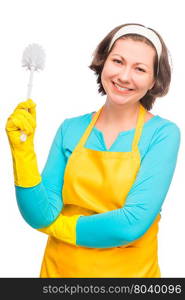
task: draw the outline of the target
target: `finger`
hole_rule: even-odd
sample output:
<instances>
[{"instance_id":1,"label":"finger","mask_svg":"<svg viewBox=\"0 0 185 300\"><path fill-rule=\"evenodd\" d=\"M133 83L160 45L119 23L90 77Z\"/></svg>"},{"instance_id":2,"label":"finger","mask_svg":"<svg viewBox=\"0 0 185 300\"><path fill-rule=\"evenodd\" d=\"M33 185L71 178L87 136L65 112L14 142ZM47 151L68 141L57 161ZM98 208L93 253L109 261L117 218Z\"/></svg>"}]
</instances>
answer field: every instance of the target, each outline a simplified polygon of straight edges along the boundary
<instances>
[{"instance_id":1,"label":"finger","mask_svg":"<svg viewBox=\"0 0 185 300\"><path fill-rule=\"evenodd\" d=\"M13 131L17 130L17 128L13 122L12 121L12 115L9 115L11 116L7 119L6 128L5 126L6 131L10 132Z\"/></svg>"},{"instance_id":2,"label":"finger","mask_svg":"<svg viewBox=\"0 0 185 300\"><path fill-rule=\"evenodd\" d=\"M28 100L33 102L32 103L35 105L30 106L29 110L28 110L36 121L36 103L35 103L30 99Z\"/></svg>"},{"instance_id":3,"label":"finger","mask_svg":"<svg viewBox=\"0 0 185 300\"><path fill-rule=\"evenodd\" d=\"M10 115L10 116L7 121L6 128L7 131L13 131L21 129L22 131L25 126L26 126L28 127L28 131L32 133L36 127L36 122L34 118L33 118L31 114L23 109L16 109L14 113ZM30 130L30 126L31 126L33 130ZM27 126L27 121L30 124Z\"/></svg>"},{"instance_id":4,"label":"finger","mask_svg":"<svg viewBox=\"0 0 185 300\"><path fill-rule=\"evenodd\" d=\"M22 102L18 104L15 110L18 109L24 109L29 111L27 112L30 112L35 119L36 115L36 105L35 101L34 103L32 99L28 99L27 101Z\"/></svg>"},{"instance_id":5,"label":"finger","mask_svg":"<svg viewBox=\"0 0 185 300\"><path fill-rule=\"evenodd\" d=\"M30 113L24 109L17 109L15 110L13 115L15 116L19 116L20 115L24 117L29 122L33 129L34 128L35 130L36 126L36 121L31 114L32 113Z\"/></svg>"},{"instance_id":6,"label":"finger","mask_svg":"<svg viewBox=\"0 0 185 300\"><path fill-rule=\"evenodd\" d=\"M26 118L22 115L21 114L17 115L16 114L11 117L11 122L13 123L14 127L18 129L19 130L24 131L27 135L31 135L29 134L33 133L34 129L30 124Z\"/></svg>"},{"instance_id":7,"label":"finger","mask_svg":"<svg viewBox=\"0 0 185 300\"><path fill-rule=\"evenodd\" d=\"M29 122L23 115L19 115L19 116L14 118L13 121L16 126L21 130L23 131L28 135L32 134L34 130L34 129Z\"/></svg>"}]
</instances>

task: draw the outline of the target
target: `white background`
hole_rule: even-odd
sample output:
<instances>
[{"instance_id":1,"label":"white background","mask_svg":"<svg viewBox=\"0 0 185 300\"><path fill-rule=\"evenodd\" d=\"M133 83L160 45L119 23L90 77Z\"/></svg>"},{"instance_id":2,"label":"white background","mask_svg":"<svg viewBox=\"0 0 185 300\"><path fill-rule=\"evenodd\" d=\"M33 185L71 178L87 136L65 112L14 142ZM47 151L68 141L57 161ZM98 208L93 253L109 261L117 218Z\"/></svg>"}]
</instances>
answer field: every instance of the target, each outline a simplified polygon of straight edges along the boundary
<instances>
[{"instance_id":1,"label":"white background","mask_svg":"<svg viewBox=\"0 0 185 300\"><path fill-rule=\"evenodd\" d=\"M167 96L157 99L154 107L151 112L176 123L181 129L181 143L177 165L173 180L163 206L159 235L159 261L161 269L162 277L185 277L185 239L184 235L185 221L185 201L184 192L185 164L184 155L185 151L184 138L185 128L184 123L185 105L184 88L185 74L185 62L184 58L185 48L185 37L184 33L185 23L183 1L178 0L178 6L175 1L116 0L112 1L104 0L94 1L80 0L76 1L48 0L14 0L1 1L0 8L0 51L1 55L0 68L0 235L0 277L38 277L47 237L46 235L35 230L25 223L18 210L15 197L11 157L7 138L4 129L7 117L19 102L26 100L28 72L21 67L22 52L27 45L34 42L41 44L45 49L47 57L45 70L35 75L32 97L37 104L37 128L35 143L40 172L46 160L51 143L57 128L64 119L96 111L105 102L105 97L98 95L95 75L88 67L92 58L92 53L99 42L110 30L119 25L132 22L140 23L156 30L161 34L170 52L173 63L173 70L171 87Z\"/></svg>"}]
</instances>

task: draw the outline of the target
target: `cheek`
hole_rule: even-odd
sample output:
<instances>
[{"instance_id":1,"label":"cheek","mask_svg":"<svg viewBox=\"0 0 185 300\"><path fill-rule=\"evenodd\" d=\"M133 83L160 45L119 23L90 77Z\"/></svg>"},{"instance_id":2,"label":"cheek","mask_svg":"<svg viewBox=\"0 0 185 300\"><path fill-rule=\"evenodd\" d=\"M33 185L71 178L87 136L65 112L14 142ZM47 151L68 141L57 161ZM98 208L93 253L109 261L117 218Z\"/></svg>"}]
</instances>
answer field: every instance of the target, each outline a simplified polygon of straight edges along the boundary
<instances>
[{"instance_id":1,"label":"cheek","mask_svg":"<svg viewBox=\"0 0 185 300\"><path fill-rule=\"evenodd\" d=\"M105 80L109 77L109 73L107 69L104 69L101 76L103 82Z\"/></svg>"},{"instance_id":2,"label":"cheek","mask_svg":"<svg viewBox=\"0 0 185 300\"><path fill-rule=\"evenodd\" d=\"M104 87L106 86L106 82L109 80L110 76L110 74L107 69L106 69L102 71L101 76L101 81Z\"/></svg>"},{"instance_id":3,"label":"cheek","mask_svg":"<svg viewBox=\"0 0 185 300\"><path fill-rule=\"evenodd\" d=\"M151 82L151 80L149 80L147 76L147 79L146 76L141 76L141 75L139 76L135 74L133 77L133 80L137 86L140 90L148 90L150 86Z\"/></svg>"},{"instance_id":4,"label":"cheek","mask_svg":"<svg viewBox=\"0 0 185 300\"><path fill-rule=\"evenodd\" d=\"M116 68L111 64L107 63L106 65L105 63L102 73L102 79L110 79L110 77L114 75L116 72Z\"/></svg>"}]
</instances>

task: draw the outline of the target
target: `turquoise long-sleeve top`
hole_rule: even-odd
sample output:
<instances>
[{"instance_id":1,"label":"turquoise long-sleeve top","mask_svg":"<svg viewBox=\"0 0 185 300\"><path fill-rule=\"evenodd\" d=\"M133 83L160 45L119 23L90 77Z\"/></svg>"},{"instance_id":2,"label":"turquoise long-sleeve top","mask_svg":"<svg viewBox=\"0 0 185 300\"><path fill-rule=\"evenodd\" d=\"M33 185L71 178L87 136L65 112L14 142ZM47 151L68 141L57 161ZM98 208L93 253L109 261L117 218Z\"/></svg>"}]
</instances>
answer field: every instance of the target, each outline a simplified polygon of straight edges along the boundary
<instances>
[{"instance_id":1,"label":"turquoise long-sleeve top","mask_svg":"<svg viewBox=\"0 0 185 300\"><path fill-rule=\"evenodd\" d=\"M141 165L135 181L128 194L123 207L115 210L89 216L83 216L78 219L76 226L76 244L80 246L101 248L110 247L114 247L130 243L144 234L153 222L156 217L161 211L163 202L167 193L175 170L178 154L180 142L180 129L175 123L163 118L158 115L154 115L151 119L144 123L142 134L138 145L141 158ZM43 171L41 175L42 179L41 183L33 187L27 188L16 186L16 195L18 206L23 217L28 224L37 229L45 227L54 222L62 210L63 206L62 194L63 180L65 168L68 160L70 156L83 134L92 119L93 112L71 118L65 119L58 129L54 139ZM85 147L99 151L130 152L134 136L135 128L126 131L120 132L109 150L106 147L104 137L102 132L94 126L86 142Z\"/></svg>"}]
</instances>

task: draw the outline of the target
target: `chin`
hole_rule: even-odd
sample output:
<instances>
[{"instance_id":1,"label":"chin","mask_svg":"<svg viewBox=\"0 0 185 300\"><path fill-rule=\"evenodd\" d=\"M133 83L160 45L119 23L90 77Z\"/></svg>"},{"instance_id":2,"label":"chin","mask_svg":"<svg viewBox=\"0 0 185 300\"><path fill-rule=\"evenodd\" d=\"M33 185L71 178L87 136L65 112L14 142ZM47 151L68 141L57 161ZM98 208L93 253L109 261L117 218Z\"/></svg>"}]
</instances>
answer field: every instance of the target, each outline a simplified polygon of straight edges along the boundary
<instances>
[{"instance_id":1,"label":"chin","mask_svg":"<svg viewBox=\"0 0 185 300\"><path fill-rule=\"evenodd\" d=\"M128 103L133 101L134 100L129 97L119 96L115 96L115 95L113 96L107 96L108 100L112 102L113 103L117 104L121 104Z\"/></svg>"}]
</instances>

